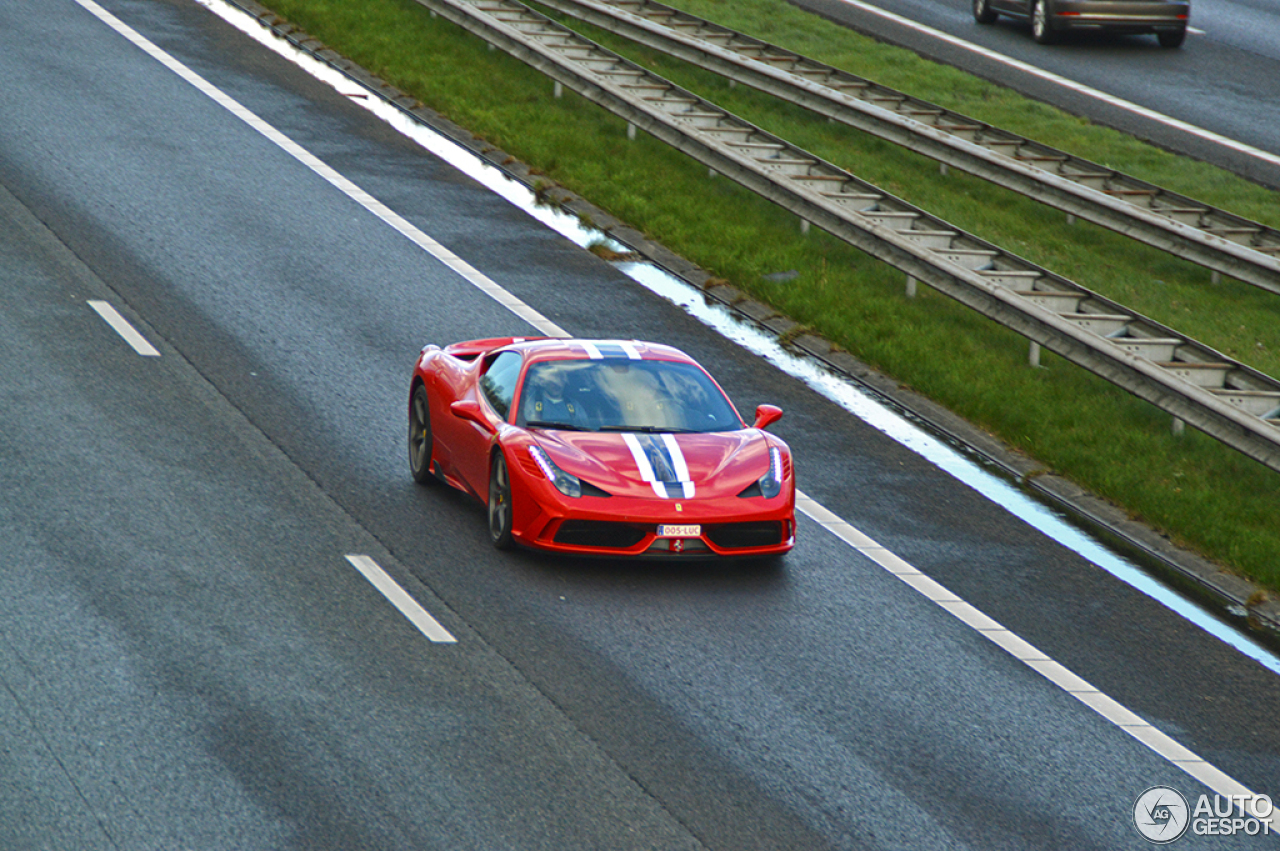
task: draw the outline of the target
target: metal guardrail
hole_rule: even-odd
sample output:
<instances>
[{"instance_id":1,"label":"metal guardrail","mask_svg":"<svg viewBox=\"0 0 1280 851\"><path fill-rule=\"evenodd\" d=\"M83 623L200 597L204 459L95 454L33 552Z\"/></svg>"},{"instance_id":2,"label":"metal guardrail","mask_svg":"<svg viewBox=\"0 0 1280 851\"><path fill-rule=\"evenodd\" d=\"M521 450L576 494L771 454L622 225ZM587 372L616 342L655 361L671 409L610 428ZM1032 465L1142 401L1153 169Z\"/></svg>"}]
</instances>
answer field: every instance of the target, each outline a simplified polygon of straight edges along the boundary
<instances>
[{"instance_id":1,"label":"metal guardrail","mask_svg":"<svg viewBox=\"0 0 1280 851\"><path fill-rule=\"evenodd\" d=\"M1273 469L1280 470L1280 382L1070 281L969 234L732 115L713 104L612 53L513 0L417 0L421 4L698 161L860 249L923 282Z\"/></svg>"},{"instance_id":2,"label":"metal guardrail","mask_svg":"<svg viewBox=\"0 0 1280 851\"><path fill-rule=\"evenodd\" d=\"M1272 292L1280 293L1280 231L919 99L652 0L536 0L540 4L801 106L956 168L1205 267Z\"/></svg>"}]
</instances>

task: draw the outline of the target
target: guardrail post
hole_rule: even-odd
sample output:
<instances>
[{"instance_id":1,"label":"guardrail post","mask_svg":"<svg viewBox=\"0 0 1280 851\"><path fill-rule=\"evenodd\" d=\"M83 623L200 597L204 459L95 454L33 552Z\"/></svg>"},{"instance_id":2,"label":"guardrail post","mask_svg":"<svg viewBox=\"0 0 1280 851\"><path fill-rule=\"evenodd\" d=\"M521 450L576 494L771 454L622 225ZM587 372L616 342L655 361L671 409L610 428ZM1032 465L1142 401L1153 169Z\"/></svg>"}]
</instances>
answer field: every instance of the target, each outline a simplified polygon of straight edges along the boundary
<instances>
[{"instance_id":1,"label":"guardrail post","mask_svg":"<svg viewBox=\"0 0 1280 851\"><path fill-rule=\"evenodd\" d=\"M555 81L553 87L553 94L554 98L558 99L562 98L563 92L563 84L559 81Z\"/></svg>"},{"instance_id":2,"label":"guardrail post","mask_svg":"<svg viewBox=\"0 0 1280 851\"><path fill-rule=\"evenodd\" d=\"M636 137L636 125L632 123L627 123L627 138L630 140L634 140Z\"/></svg>"},{"instance_id":3,"label":"guardrail post","mask_svg":"<svg viewBox=\"0 0 1280 851\"><path fill-rule=\"evenodd\" d=\"M1171 431L1174 436L1181 436L1185 431L1185 421L1175 417L1172 421L1172 426Z\"/></svg>"},{"instance_id":4,"label":"guardrail post","mask_svg":"<svg viewBox=\"0 0 1280 851\"><path fill-rule=\"evenodd\" d=\"M917 280L914 276L908 275L907 277L906 290L906 296L909 298L915 298L917 294L918 284Z\"/></svg>"},{"instance_id":5,"label":"guardrail post","mask_svg":"<svg viewBox=\"0 0 1280 851\"><path fill-rule=\"evenodd\" d=\"M1032 341L1029 345L1028 364L1035 369L1041 367L1041 347L1039 343Z\"/></svg>"}]
</instances>

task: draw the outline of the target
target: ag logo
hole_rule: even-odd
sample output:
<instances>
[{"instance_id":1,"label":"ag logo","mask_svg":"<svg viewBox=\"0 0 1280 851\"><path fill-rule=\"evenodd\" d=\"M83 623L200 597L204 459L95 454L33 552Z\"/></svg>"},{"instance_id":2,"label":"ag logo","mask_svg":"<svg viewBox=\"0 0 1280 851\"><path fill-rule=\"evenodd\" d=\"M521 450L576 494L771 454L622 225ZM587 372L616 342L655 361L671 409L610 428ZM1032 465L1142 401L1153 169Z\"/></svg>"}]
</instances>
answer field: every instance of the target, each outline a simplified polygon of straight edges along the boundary
<instances>
[{"instance_id":1,"label":"ag logo","mask_svg":"<svg viewBox=\"0 0 1280 851\"><path fill-rule=\"evenodd\" d=\"M1189 810L1186 799L1177 791L1168 786L1156 786L1145 791L1135 802L1133 816L1135 825L1144 838L1155 844L1167 844L1179 839L1185 832L1189 824Z\"/></svg>"}]
</instances>

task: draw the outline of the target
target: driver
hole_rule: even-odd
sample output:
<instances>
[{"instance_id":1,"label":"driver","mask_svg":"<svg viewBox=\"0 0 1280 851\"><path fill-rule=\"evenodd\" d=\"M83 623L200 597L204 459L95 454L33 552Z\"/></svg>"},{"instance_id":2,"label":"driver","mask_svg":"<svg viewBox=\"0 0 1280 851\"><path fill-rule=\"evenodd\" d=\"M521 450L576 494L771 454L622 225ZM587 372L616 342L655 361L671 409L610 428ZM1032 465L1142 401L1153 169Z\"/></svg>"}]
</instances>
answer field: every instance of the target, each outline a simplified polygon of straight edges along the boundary
<instances>
[{"instance_id":1,"label":"driver","mask_svg":"<svg viewBox=\"0 0 1280 851\"><path fill-rule=\"evenodd\" d=\"M526 405L526 421L550 424L561 424L586 427L586 419L581 410L575 403L565 398L565 388L567 379L566 370L553 366L544 366L537 369L529 388L532 404Z\"/></svg>"}]
</instances>

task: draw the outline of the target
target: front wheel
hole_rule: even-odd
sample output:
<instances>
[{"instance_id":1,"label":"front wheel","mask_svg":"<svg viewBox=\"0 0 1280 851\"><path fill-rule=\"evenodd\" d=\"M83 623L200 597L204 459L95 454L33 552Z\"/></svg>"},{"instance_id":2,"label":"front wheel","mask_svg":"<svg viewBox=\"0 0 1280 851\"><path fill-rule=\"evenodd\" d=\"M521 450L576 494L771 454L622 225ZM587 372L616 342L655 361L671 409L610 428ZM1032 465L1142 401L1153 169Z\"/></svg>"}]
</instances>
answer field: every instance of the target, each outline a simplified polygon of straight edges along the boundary
<instances>
[{"instance_id":1,"label":"front wheel","mask_svg":"<svg viewBox=\"0 0 1280 851\"><path fill-rule=\"evenodd\" d=\"M512 545L512 528L513 510L510 477L503 453L499 450L495 453L490 471L488 515L491 540L496 549L509 549Z\"/></svg>"},{"instance_id":2,"label":"front wheel","mask_svg":"<svg viewBox=\"0 0 1280 851\"><path fill-rule=\"evenodd\" d=\"M430 468L433 451L433 437L431 427L429 401L425 386L420 384L415 389L411 397L409 406L408 449L410 472L416 483L424 485L434 483L436 480Z\"/></svg>"},{"instance_id":3,"label":"front wheel","mask_svg":"<svg viewBox=\"0 0 1280 851\"><path fill-rule=\"evenodd\" d=\"M1057 39L1057 33L1052 22L1051 16L1052 12L1050 5L1051 0L1036 0L1032 13L1032 32L1034 40L1040 44L1053 44Z\"/></svg>"},{"instance_id":4,"label":"front wheel","mask_svg":"<svg viewBox=\"0 0 1280 851\"><path fill-rule=\"evenodd\" d=\"M999 14L990 8L990 0L973 0L972 7L973 15L976 22L980 24L989 24L995 22Z\"/></svg>"}]
</instances>

